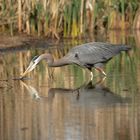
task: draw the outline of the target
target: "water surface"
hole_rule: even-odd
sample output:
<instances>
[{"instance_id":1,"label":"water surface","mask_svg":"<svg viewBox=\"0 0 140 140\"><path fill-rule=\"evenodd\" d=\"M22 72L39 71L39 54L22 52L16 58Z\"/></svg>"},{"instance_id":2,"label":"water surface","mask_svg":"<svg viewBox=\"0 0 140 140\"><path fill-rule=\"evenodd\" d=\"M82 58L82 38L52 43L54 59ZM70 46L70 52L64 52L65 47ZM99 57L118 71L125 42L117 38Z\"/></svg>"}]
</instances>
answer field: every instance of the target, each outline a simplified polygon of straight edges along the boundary
<instances>
[{"instance_id":1,"label":"water surface","mask_svg":"<svg viewBox=\"0 0 140 140\"><path fill-rule=\"evenodd\" d=\"M112 32L101 38L97 37L92 39L66 41L55 43L51 47L45 48L35 46L31 49L15 50L4 50L0 56L0 132L0 136L1 140L32 140L90 140L94 139L99 140L127 140L136 140L140 139L140 95L140 60L140 50L139 45L140 43L138 33L133 35L129 34L125 35L121 33ZM94 71L94 78L92 82L89 81L90 77L89 72L74 65L57 68L48 68L45 61L41 62L37 68L34 71L27 75L28 78L22 81L18 80L12 80L12 78L17 77L25 70L33 56L46 52L50 52L57 59L66 54L70 48L78 44L91 41L91 40L100 41L108 41L114 43L124 43L132 46L132 51L128 54L123 53L117 56L113 59L104 67L107 74L106 78L100 76L98 72Z\"/></svg>"}]
</instances>

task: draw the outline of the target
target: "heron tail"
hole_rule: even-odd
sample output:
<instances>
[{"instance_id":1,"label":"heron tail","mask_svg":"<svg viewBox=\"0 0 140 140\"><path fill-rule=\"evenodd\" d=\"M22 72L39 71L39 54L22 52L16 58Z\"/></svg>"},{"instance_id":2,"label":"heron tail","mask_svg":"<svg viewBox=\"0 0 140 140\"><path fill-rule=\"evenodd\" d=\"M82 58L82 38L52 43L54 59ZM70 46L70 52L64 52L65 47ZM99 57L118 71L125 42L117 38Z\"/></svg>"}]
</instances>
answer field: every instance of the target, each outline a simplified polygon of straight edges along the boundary
<instances>
[{"instance_id":1,"label":"heron tail","mask_svg":"<svg viewBox=\"0 0 140 140\"><path fill-rule=\"evenodd\" d=\"M120 48L121 46L121 51L127 51L131 49L131 47L126 45L121 45Z\"/></svg>"}]
</instances>

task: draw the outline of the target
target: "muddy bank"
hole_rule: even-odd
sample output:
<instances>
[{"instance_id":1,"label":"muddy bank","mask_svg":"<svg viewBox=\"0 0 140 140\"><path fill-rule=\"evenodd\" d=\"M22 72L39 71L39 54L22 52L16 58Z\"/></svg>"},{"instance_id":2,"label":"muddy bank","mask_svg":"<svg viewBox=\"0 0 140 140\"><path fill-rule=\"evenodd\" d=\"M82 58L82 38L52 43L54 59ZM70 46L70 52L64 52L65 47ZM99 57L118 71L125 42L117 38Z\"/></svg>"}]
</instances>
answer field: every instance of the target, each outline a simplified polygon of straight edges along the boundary
<instances>
[{"instance_id":1,"label":"muddy bank","mask_svg":"<svg viewBox=\"0 0 140 140\"><path fill-rule=\"evenodd\" d=\"M40 48L45 49L47 48L55 45L56 46L58 45L58 41L53 40L53 41L49 39L44 38L34 37L25 35L21 35L11 36L13 37L6 35L0 35L0 52L18 51L25 50L33 48Z\"/></svg>"}]
</instances>

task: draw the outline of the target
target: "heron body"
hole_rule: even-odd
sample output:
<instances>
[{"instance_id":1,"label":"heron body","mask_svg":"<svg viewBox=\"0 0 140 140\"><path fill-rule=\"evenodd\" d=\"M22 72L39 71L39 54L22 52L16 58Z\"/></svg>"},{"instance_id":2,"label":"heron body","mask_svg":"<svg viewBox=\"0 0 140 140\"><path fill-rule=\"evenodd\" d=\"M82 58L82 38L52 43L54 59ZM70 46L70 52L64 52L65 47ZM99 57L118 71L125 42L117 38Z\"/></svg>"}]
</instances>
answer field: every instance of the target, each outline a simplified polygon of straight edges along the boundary
<instances>
[{"instance_id":1,"label":"heron body","mask_svg":"<svg viewBox=\"0 0 140 140\"><path fill-rule=\"evenodd\" d=\"M92 43L88 43L77 46L73 48L63 57L59 59L54 61L54 60L51 54L48 53L42 54L39 56L35 58L33 58L29 66L23 74L22 76L23 76L27 73L33 70L40 61L44 59L47 61L49 67L59 67L72 64L75 64L84 68L87 68L91 73L91 77L93 77L92 72L92 67L99 71L103 74L106 75L102 68L104 64L105 63L111 59L114 56L118 54L122 51L126 51L130 49L130 48L125 45L115 44L106 43L98 42L90 42Z\"/></svg>"}]
</instances>

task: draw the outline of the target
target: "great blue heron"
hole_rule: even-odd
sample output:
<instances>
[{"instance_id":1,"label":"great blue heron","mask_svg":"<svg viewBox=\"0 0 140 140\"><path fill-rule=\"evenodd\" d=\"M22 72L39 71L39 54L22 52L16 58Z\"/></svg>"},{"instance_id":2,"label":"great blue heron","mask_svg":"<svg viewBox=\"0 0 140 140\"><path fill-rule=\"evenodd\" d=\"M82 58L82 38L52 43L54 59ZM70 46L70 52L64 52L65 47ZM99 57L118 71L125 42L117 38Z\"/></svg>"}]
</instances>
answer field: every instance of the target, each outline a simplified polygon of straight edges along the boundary
<instances>
[{"instance_id":1,"label":"great blue heron","mask_svg":"<svg viewBox=\"0 0 140 140\"><path fill-rule=\"evenodd\" d=\"M65 56L60 59L56 61L55 62L51 54L47 53L39 55L41 56L36 56L33 58L25 72L22 74L22 78L23 77L29 72L33 70L40 61L44 59L47 60L48 66L51 67L58 67L67 65L71 64L75 64L80 66L89 70L91 75L91 79L93 78L92 67L93 67L104 75L106 75L106 74L103 70L103 64L110 60L112 57L118 54L122 51L126 51L130 49L131 48L126 46L126 45L115 44L96 42L90 42L92 43L88 43L77 46L71 49Z\"/></svg>"}]
</instances>

